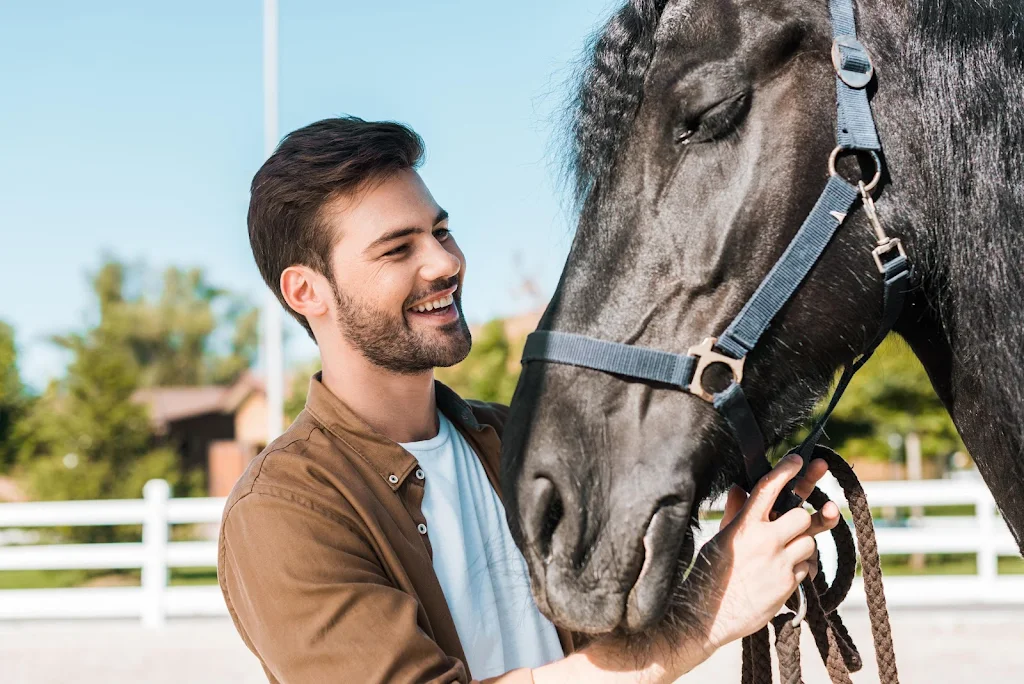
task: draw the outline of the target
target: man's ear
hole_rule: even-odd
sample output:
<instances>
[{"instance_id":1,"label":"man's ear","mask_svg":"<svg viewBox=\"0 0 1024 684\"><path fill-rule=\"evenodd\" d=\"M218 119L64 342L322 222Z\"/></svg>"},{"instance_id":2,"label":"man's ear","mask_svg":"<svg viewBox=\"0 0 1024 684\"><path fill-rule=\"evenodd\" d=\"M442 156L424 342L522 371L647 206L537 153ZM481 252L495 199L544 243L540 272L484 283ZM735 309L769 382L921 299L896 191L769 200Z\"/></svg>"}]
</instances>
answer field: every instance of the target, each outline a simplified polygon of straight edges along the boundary
<instances>
[{"instance_id":1,"label":"man's ear","mask_svg":"<svg viewBox=\"0 0 1024 684\"><path fill-rule=\"evenodd\" d=\"M307 319L314 319L325 315L329 312L328 303L330 284L324 276L305 266L299 265L292 265L283 271L280 278L280 285L283 297L290 308Z\"/></svg>"}]
</instances>

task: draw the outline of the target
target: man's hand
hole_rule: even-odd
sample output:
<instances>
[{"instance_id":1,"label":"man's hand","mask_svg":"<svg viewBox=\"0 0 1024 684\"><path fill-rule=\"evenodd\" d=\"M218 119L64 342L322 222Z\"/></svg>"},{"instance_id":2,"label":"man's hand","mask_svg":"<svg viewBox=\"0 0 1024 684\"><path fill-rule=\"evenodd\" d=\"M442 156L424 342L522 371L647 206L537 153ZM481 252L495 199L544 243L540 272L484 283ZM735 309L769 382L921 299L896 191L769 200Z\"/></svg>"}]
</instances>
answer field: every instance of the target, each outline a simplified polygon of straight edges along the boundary
<instances>
[{"instance_id":1,"label":"man's hand","mask_svg":"<svg viewBox=\"0 0 1024 684\"><path fill-rule=\"evenodd\" d=\"M813 535L832 529L839 521L839 508L831 501L813 515L802 508L796 508L776 518L772 511L772 505L787 483L799 473L801 462L799 456L789 456L781 461L754 489L749 498L741 488L734 486L729 492L720 532L701 551L687 580L694 614L703 616L709 651L756 631L768 623L794 591L802 580L817 569L817 552ZM811 462L804 476L798 480L793 492L803 500L810 495L816 483L827 471L827 465L820 459Z\"/></svg>"},{"instance_id":2,"label":"man's hand","mask_svg":"<svg viewBox=\"0 0 1024 684\"><path fill-rule=\"evenodd\" d=\"M707 659L720 646L754 632L767 624L816 564L815 534L831 529L839 522L839 509L831 502L813 515L799 507L773 520L772 506L782 489L800 471L800 457L785 459L755 487L749 499L740 487L734 487L729 493L720 532L702 548L683 587L686 613L678 619L691 625L679 639L651 651L649 662L636 665L634 657L617 639L602 639L571 656L531 671L535 684L554 682L580 682L610 684L645 682L672 682ZM815 459L793 489L804 500L828 469L824 461Z\"/></svg>"}]
</instances>

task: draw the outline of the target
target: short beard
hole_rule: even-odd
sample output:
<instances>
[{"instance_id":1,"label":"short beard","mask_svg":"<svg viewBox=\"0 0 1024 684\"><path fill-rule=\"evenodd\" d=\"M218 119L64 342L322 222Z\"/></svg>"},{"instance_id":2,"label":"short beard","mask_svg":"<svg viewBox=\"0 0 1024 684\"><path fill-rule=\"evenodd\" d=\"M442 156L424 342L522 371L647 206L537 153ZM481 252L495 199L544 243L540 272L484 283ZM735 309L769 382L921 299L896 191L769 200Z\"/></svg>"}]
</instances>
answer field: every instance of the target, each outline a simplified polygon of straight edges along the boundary
<instances>
[{"instance_id":1,"label":"short beard","mask_svg":"<svg viewBox=\"0 0 1024 684\"><path fill-rule=\"evenodd\" d=\"M337 309L337 322L342 333L371 363L390 372L409 375L421 373L435 368L455 365L467 356L471 347L471 334L462 312L460 292L455 291L453 303L459 314L458 319L436 330L433 335L427 336L413 332L403 314L398 317L354 300L343 293L332 283ZM439 291L451 286L444 283L438 283L434 290Z\"/></svg>"}]
</instances>

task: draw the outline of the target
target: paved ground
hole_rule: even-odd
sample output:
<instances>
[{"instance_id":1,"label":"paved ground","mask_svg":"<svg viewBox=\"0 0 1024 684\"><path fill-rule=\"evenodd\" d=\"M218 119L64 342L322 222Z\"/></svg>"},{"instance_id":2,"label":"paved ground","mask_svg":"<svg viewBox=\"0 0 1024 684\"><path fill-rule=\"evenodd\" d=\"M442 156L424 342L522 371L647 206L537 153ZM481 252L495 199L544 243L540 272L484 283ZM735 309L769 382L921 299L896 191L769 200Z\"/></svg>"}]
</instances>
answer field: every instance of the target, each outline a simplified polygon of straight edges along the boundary
<instances>
[{"instance_id":1,"label":"paved ground","mask_svg":"<svg viewBox=\"0 0 1024 684\"><path fill-rule=\"evenodd\" d=\"M980 684L1024 681L1024 610L927 610L915 611L904 609L890 615L901 684ZM739 643L728 646L680 682L739 682L740 664ZM878 684L878 679L866 610L845 612L845 621L864 659L864 670L852 676L856 684ZM828 684L829 680L807 629L802 629L801 648L804 684Z\"/></svg>"},{"instance_id":2,"label":"paved ground","mask_svg":"<svg viewBox=\"0 0 1024 684\"><path fill-rule=\"evenodd\" d=\"M266 681L254 657L246 650L227 619L173 620L163 629L149 631L130 621L105 621L0 623L0 684L205 684L258 684ZM899 611L892 617L902 684L950 684L1024 681L1024 611L972 610L938 611ZM680 682L739 682L739 645L729 646ZM827 679L809 639L803 645L806 684L827 684ZM869 650L871 642L865 612L849 612L847 622L860 648ZM877 683L870 654L865 653L870 668L854 678L857 684Z\"/></svg>"}]
</instances>

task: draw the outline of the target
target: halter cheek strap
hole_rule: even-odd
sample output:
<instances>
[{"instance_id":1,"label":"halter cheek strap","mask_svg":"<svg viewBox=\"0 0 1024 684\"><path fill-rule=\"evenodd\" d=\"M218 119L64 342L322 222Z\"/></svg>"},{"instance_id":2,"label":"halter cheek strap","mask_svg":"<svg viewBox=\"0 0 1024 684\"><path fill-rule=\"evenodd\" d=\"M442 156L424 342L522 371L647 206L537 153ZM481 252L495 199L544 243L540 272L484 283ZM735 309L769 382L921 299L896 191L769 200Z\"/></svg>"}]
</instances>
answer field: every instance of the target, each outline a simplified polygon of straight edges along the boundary
<instances>
[{"instance_id":1,"label":"halter cheek strap","mask_svg":"<svg viewBox=\"0 0 1024 684\"><path fill-rule=\"evenodd\" d=\"M691 393L711 403L729 426L743 454L746 478L741 484L748 490L770 470L763 435L741 386L744 361L781 310L794 295L859 200L878 239L871 254L884 282L882 321L879 330L859 357L845 369L828 406L798 451L807 463L828 419L854 374L862 367L899 318L911 276L910 265L899 239L887 237L877 218L871 194L882 175L881 148L865 88L875 75L869 54L856 37L853 0L829 0L833 39L832 59L836 75L837 106L836 147L829 159L829 178L819 198L792 241L735 318L718 338L710 337L690 348L686 355L597 339L577 334L548 330L534 332L528 336L521 362L545 362L571 365L667 386ZM859 151L871 154L876 166L872 181L854 186L839 176L834 167L839 153ZM725 390L713 395L704 389L701 378L706 367L720 363L729 366L733 380ZM789 490L775 505L782 512L801 503Z\"/></svg>"}]
</instances>

